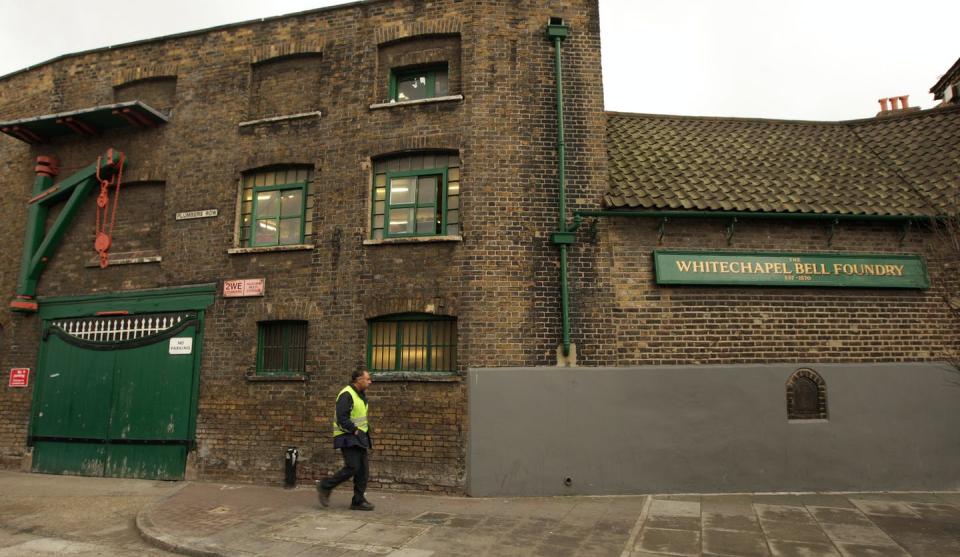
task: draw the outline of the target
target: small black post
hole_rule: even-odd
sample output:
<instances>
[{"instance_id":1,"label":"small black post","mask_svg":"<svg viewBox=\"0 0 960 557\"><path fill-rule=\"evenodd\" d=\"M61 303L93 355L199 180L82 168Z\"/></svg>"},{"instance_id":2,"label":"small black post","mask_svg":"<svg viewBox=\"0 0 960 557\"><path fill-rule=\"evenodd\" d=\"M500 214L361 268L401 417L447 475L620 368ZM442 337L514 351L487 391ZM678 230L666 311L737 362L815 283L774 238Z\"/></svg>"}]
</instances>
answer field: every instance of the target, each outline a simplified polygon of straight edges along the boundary
<instances>
[{"instance_id":1,"label":"small black post","mask_svg":"<svg viewBox=\"0 0 960 557\"><path fill-rule=\"evenodd\" d=\"M296 486L297 478L296 469L298 457L298 449L295 447L290 447L286 449L285 456L285 478L284 487L287 489L291 489Z\"/></svg>"}]
</instances>

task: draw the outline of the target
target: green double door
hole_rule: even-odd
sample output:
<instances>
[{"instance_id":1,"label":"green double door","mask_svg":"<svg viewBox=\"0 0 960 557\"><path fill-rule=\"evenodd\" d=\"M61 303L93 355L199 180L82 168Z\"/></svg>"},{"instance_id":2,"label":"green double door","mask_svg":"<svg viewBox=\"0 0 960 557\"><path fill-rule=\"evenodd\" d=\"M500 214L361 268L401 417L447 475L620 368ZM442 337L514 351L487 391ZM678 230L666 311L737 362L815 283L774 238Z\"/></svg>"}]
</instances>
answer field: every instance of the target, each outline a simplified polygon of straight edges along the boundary
<instances>
[{"instance_id":1,"label":"green double door","mask_svg":"<svg viewBox=\"0 0 960 557\"><path fill-rule=\"evenodd\" d=\"M34 446L33 471L45 473L159 479L182 479L190 441L194 437L197 378L200 344L198 336L199 320L195 312L175 315L93 318L45 322L31 419L31 440Z\"/></svg>"}]
</instances>

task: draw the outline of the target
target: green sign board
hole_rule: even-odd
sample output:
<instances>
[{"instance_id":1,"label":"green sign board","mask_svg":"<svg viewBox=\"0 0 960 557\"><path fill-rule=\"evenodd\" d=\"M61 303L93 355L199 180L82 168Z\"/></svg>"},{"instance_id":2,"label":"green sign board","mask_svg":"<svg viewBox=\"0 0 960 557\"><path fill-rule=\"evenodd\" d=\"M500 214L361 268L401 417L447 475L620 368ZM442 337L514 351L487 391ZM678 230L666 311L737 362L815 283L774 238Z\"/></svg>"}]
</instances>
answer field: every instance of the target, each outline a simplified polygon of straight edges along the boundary
<instances>
[{"instance_id":1,"label":"green sign board","mask_svg":"<svg viewBox=\"0 0 960 557\"><path fill-rule=\"evenodd\" d=\"M885 288L929 288L929 279L925 263L919 255L816 253L726 252L714 252L675 250L653 250L657 284L761 286L842 287Z\"/></svg>"}]
</instances>

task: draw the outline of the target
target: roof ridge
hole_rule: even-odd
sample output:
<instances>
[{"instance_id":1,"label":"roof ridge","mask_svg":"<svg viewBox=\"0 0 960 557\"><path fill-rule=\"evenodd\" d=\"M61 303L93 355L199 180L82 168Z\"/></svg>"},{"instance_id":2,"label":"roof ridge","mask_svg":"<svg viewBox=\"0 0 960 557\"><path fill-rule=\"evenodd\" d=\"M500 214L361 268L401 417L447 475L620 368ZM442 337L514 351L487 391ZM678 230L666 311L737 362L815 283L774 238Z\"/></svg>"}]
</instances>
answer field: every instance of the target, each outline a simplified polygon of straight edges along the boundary
<instances>
[{"instance_id":1,"label":"roof ridge","mask_svg":"<svg viewBox=\"0 0 960 557\"><path fill-rule=\"evenodd\" d=\"M849 126L853 124L862 124L883 123L898 120L930 116L960 111L960 105L955 106L939 107L911 111L880 117L872 117L844 120L802 120L748 117L677 115L648 113L637 113L617 111L605 111L606 116L617 116L640 119L656 119L665 120L733 122L768 124L813 125L836 126Z\"/></svg>"},{"instance_id":2,"label":"roof ridge","mask_svg":"<svg viewBox=\"0 0 960 557\"><path fill-rule=\"evenodd\" d=\"M858 132L857 127L851 125L846 127L858 143L862 145L871 158L875 159L882 167L887 169L892 172L897 179L907 187L907 189L925 209L929 209L933 213L937 213L936 208L930 198L922 192L921 188L906 176L900 165L882 156L877 150L872 143L863 137Z\"/></svg>"}]
</instances>

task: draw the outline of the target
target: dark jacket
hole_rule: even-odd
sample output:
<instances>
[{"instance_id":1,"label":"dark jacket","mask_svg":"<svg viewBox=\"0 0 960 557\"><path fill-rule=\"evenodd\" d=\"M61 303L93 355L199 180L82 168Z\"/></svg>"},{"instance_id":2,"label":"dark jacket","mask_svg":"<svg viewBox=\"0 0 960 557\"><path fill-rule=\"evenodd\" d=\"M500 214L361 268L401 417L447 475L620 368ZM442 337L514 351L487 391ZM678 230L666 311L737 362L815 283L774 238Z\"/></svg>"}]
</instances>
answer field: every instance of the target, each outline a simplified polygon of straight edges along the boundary
<instances>
[{"instance_id":1,"label":"dark jacket","mask_svg":"<svg viewBox=\"0 0 960 557\"><path fill-rule=\"evenodd\" d=\"M351 447L360 447L366 449L372 449L372 438L369 434L370 427L368 421L368 433L357 430L357 426L353 423L350 417L353 406L353 399L349 392L343 392L338 398L336 404L336 420L341 429L350 433L334 437L334 448L339 449ZM365 393L357 391L351 384L349 388L353 390L365 402L367 402Z\"/></svg>"}]
</instances>

